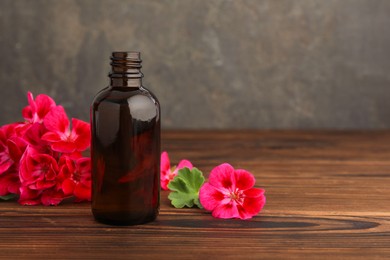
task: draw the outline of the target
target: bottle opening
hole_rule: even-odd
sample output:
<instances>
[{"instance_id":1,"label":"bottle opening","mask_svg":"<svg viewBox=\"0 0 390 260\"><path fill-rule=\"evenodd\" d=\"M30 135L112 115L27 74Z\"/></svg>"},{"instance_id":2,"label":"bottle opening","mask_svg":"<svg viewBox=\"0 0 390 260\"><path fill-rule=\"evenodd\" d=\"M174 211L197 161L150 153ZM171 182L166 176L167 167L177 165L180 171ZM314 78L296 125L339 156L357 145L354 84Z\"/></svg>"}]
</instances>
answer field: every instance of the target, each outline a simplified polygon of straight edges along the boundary
<instances>
[{"instance_id":1,"label":"bottle opening","mask_svg":"<svg viewBox=\"0 0 390 260\"><path fill-rule=\"evenodd\" d=\"M141 62L140 56L140 52L133 51L121 52L117 51L119 52L112 52L111 60L112 59L117 60L126 60L137 61Z\"/></svg>"}]
</instances>

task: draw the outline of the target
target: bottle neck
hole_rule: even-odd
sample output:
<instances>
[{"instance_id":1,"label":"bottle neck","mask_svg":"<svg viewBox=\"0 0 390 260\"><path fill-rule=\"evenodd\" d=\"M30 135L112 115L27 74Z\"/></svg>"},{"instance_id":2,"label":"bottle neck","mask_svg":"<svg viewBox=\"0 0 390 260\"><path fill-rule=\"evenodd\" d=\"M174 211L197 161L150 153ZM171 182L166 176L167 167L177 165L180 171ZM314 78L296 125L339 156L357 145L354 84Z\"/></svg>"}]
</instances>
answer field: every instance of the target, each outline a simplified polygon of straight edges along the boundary
<instances>
[{"instance_id":1,"label":"bottle neck","mask_svg":"<svg viewBox=\"0 0 390 260\"><path fill-rule=\"evenodd\" d=\"M110 77L110 86L115 87L138 87L138 88L142 86L142 78L132 78L122 77L116 78Z\"/></svg>"},{"instance_id":2,"label":"bottle neck","mask_svg":"<svg viewBox=\"0 0 390 260\"><path fill-rule=\"evenodd\" d=\"M110 85L113 87L138 87L138 88L142 86L142 79L143 75L140 69L142 68L141 61L139 52L113 52L111 58L110 56L111 62L111 72L109 73L110 81Z\"/></svg>"}]
</instances>

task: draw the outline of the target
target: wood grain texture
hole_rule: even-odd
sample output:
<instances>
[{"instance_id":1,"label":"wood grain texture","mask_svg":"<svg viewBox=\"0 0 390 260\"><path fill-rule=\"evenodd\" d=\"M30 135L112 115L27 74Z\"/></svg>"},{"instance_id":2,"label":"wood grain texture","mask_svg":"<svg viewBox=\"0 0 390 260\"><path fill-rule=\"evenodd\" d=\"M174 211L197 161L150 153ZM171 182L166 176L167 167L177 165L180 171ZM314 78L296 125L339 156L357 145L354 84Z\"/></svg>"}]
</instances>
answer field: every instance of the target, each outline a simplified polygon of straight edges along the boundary
<instances>
[{"instance_id":1,"label":"wood grain texture","mask_svg":"<svg viewBox=\"0 0 390 260\"><path fill-rule=\"evenodd\" d=\"M0 257L6 259L78 258L129 259L257 259L374 259L390 259L390 131L371 132L277 131L171 131L163 133L162 149L169 151L172 164L186 157L207 174L214 166L227 161L237 168L245 168L253 173L257 180L256 186L266 188L267 203L262 213L248 221L213 219L209 213L199 209L175 209L170 206L166 192L161 193L161 211L157 220L149 224L129 227L118 227L99 224L93 220L88 203L79 204L65 203L56 207L34 207L20 206L15 202L0 202Z\"/></svg>"}]
</instances>

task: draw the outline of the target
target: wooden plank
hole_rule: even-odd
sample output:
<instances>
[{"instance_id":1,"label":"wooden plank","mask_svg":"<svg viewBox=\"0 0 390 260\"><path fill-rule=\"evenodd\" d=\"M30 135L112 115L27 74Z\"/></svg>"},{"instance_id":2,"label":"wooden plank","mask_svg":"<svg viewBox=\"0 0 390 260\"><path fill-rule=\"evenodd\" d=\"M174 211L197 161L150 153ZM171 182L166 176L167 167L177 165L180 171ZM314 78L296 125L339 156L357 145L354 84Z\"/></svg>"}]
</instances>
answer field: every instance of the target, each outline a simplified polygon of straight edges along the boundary
<instances>
[{"instance_id":1,"label":"wooden plank","mask_svg":"<svg viewBox=\"0 0 390 260\"><path fill-rule=\"evenodd\" d=\"M176 209L170 206L166 191L161 192L161 213L155 222L139 226L121 227L102 225L93 220L88 203L74 204L68 202L56 207L20 206L15 202L0 202L0 257L4 259L79 258L105 258L124 259L135 258L158 259L198 259L202 258L251 259L330 259L390 259L390 253L390 147L390 131L366 132L292 131L170 131L163 134L162 147L169 152L173 164L186 157L207 174L214 166L227 161L237 168L245 168L256 176L258 186L266 189L267 203L262 213L249 221L213 219L209 213L199 209Z\"/></svg>"}]
</instances>

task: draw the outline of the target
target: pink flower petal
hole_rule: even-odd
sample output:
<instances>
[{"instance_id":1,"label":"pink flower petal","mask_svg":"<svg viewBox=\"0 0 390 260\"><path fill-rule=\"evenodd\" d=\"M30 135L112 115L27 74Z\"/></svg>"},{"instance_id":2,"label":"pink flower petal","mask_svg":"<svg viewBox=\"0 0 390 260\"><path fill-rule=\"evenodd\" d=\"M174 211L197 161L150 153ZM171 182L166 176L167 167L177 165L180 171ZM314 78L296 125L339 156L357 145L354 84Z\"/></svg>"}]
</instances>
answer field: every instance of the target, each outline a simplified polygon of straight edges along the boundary
<instances>
[{"instance_id":1,"label":"pink flower petal","mask_svg":"<svg viewBox=\"0 0 390 260\"><path fill-rule=\"evenodd\" d=\"M62 155L59 161L59 165L60 169L58 176L59 181L66 181L66 180L71 178L71 176L75 170L75 167L73 161L67 156ZM69 193L65 191L63 191L66 193Z\"/></svg>"},{"instance_id":2,"label":"pink flower petal","mask_svg":"<svg viewBox=\"0 0 390 260\"><path fill-rule=\"evenodd\" d=\"M7 143L9 154L13 162L19 162L20 158L22 154L22 152L20 148L18 146L13 140L9 139L8 141L7 139Z\"/></svg>"},{"instance_id":3,"label":"pink flower petal","mask_svg":"<svg viewBox=\"0 0 390 260\"><path fill-rule=\"evenodd\" d=\"M12 160L18 164L27 146L26 142L20 138L15 136L7 140L7 143L9 154Z\"/></svg>"},{"instance_id":4,"label":"pink flower petal","mask_svg":"<svg viewBox=\"0 0 390 260\"><path fill-rule=\"evenodd\" d=\"M192 163L190 161L183 159L185 160L181 160L178 165L176 169L178 170L186 167L190 169L194 168L193 167Z\"/></svg>"},{"instance_id":5,"label":"pink flower petal","mask_svg":"<svg viewBox=\"0 0 390 260\"><path fill-rule=\"evenodd\" d=\"M71 153L77 150L75 149L77 148L74 142L60 141L59 142L53 143L52 142L51 147L54 151L66 153Z\"/></svg>"},{"instance_id":6,"label":"pink flower petal","mask_svg":"<svg viewBox=\"0 0 390 260\"><path fill-rule=\"evenodd\" d=\"M89 147L90 145L91 134L90 131L90 125L87 123L81 120L75 119L73 117L72 122L72 132L71 136L75 136L76 138L74 141L75 145L76 143L77 151L83 151Z\"/></svg>"},{"instance_id":7,"label":"pink flower petal","mask_svg":"<svg viewBox=\"0 0 390 260\"><path fill-rule=\"evenodd\" d=\"M57 106L51 109L51 110L46 116L44 120L44 124L49 131L56 132L64 133L68 130L69 126L69 121L65 111L63 107L61 106Z\"/></svg>"},{"instance_id":8,"label":"pink flower petal","mask_svg":"<svg viewBox=\"0 0 390 260\"><path fill-rule=\"evenodd\" d=\"M168 190L168 185L170 181L169 179L165 179L161 178L161 184L160 182L161 186L161 189L166 190Z\"/></svg>"},{"instance_id":9,"label":"pink flower petal","mask_svg":"<svg viewBox=\"0 0 390 260\"><path fill-rule=\"evenodd\" d=\"M161 155L160 166L160 184L162 189L165 190L169 190L167 185L168 185L171 179L170 177L171 173L170 167L171 168L170 164L170 160L167 152L165 151L163 151Z\"/></svg>"},{"instance_id":10,"label":"pink flower petal","mask_svg":"<svg viewBox=\"0 0 390 260\"><path fill-rule=\"evenodd\" d=\"M240 217L243 219L247 219L252 217L260 212L264 206L266 202L266 200L265 196L260 196L262 197L250 198L245 198L244 202L242 206L243 210L240 210Z\"/></svg>"},{"instance_id":11,"label":"pink flower petal","mask_svg":"<svg viewBox=\"0 0 390 260\"><path fill-rule=\"evenodd\" d=\"M169 170L171 166L170 167L170 162L168 154L166 151L163 151L161 155L161 171L165 171L164 172Z\"/></svg>"},{"instance_id":12,"label":"pink flower petal","mask_svg":"<svg viewBox=\"0 0 390 260\"><path fill-rule=\"evenodd\" d=\"M55 132L48 132L44 134L41 138L42 140L50 142L57 142L62 141L61 137L60 137L59 133Z\"/></svg>"},{"instance_id":13,"label":"pink flower petal","mask_svg":"<svg viewBox=\"0 0 390 260\"><path fill-rule=\"evenodd\" d=\"M41 203L46 206L53 205L58 205L64 198L65 197L63 193L59 191L51 190L47 190L43 192L41 196Z\"/></svg>"},{"instance_id":14,"label":"pink flower petal","mask_svg":"<svg viewBox=\"0 0 390 260\"><path fill-rule=\"evenodd\" d=\"M35 185L30 185L30 188L33 189L40 190L44 190L52 187L55 186L56 182L54 181L46 180L47 179L43 180L39 180L35 182Z\"/></svg>"},{"instance_id":15,"label":"pink flower petal","mask_svg":"<svg viewBox=\"0 0 390 260\"><path fill-rule=\"evenodd\" d=\"M74 191L75 186L76 186L74 182L70 179L65 179L62 183L62 189L65 195L72 195Z\"/></svg>"},{"instance_id":16,"label":"pink flower petal","mask_svg":"<svg viewBox=\"0 0 390 260\"><path fill-rule=\"evenodd\" d=\"M79 158L76 163L78 168L80 172L87 173L89 173L91 170L91 161L90 157L81 157L83 158Z\"/></svg>"},{"instance_id":17,"label":"pink flower petal","mask_svg":"<svg viewBox=\"0 0 390 260\"><path fill-rule=\"evenodd\" d=\"M234 179L234 169L230 164L224 163L214 168L210 173L209 179L209 183L213 186L217 188L226 188L224 189L232 188L233 185L235 180Z\"/></svg>"},{"instance_id":18,"label":"pink flower petal","mask_svg":"<svg viewBox=\"0 0 390 260\"><path fill-rule=\"evenodd\" d=\"M212 212L212 216L218 218L228 219L231 218L237 218L240 216L236 205L233 204L235 203L229 203L225 204L219 204L217 207L216 206Z\"/></svg>"},{"instance_id":19,"label":"pink flower petal","mask_svg":"<svg viewBox=\"0 0 390 260\"><path fill-rule=\"evenodd\" d=\"M0 174L4 173L11 167L13 163L9 157L3 157L0 153Z\"/></svg>"},{"instance_id":20,"label":"pink flower petal","mask_svg":"<svg viewBox=\"0 0 390 260\"><path fill-rule=\"evenodd\" d=\"M39 205L40 203L40 199L39 197L42 191L32 190L27 187L23 186L20 189L20 195L19 200L18 202L22 205Z\"/></svg>"},{"instance_id":21,"label":"pink flower petal","mask_svg":"<svg viewBox=\"0 0 390 260\"><path fill-rule=\"evenodd\" d=\"M8 184L8 189L9 193L15 194L19 194L19 190L21 185L20 182L18 174L11 174L14 176L10 177Z\"/></svg>"},{"instance_id":22,"label":"pink flower petal","mask_svg":"<svg viewBox=\"0 0 390 260\"><path fill-rule=\"evenodd\" d=\"M32 93L29 91L27 95L27 99L28 99L29 106L26 106L22 111L22 115L26 120L30 120L33 119L35 111L36 111L36 106L33 97Z\"/></svg>"},{"instance_id":23,"label":"pink flower petal","mask_svg":"<svg viewBox=\"0 0 390 260\"><path fill-rule=\"evenodd\" d=\"M53 99L47 95L41 94L37 96L35 100L36 108L36 112L39 118L43 119L51 109L55 107L56 105Z\"/></svg>"},{"instance_id":24,"label":"pink flower petal","mask_svg":"<svg viewBox=\"0 0 390 260\"><path fill-rule=\"evenodd\" d=\"M253 187L255 183L255 179L253 175L249 172L245 170L238 169L234 171L235 185L234 189L235 188L237 188L241 190L245 190L249 189Z\"/></svg>"},{"instance_id":25,"label":"pink flower petal","mask_svg":"<svg viewBox=\"0 0 390 260\"><path fill-rule=\"evenodd\" d=\"M258 198L264 196L265 191L264 189L256 188L252 188L244 191L245 197L254 198Z\"/></svg>"},{"instance_id":26,"label":"pink flower petal","mask_svg":"<svg viewBox=\"0 0 390 260\"><path fill-rule=\"evenodd\" d=\"M76 171L75 174L78 174L79 182L80 183L85 186L87 187L91 187L91 161L90 157L82 157L84 158L79 158L76 162L77 173Z\"/></svg>"},{"instance_id":27,"label":"pink flower petal","mask_svg":"<svg viewBox=\"0 0 390 260\"><path fill-rule=\"evenodd\" d=\"M199 195L199 199L202 206L207 210L211 211L219 205L224 198L224 195L213 186L208 183L206 183L200 188Z\"/></svg>"},{"instance_id":28,"label":"pink flower petal","mask_svg":"<svg viewBox=\"0 0 390 260\"><path fill-rule=\"evenodd\" d=\"M33 118L33 114L32 110L30 106L27 106L23 108L22 111L22 115L25 120L29 120Z\"/></svg>"},{"instance_id":29,"label":"pink flower petal","mask_svg":"<svg viewBox=\"0 0 390 260\"><path fill-rule=\"evenodd\" d=\"M75 151L71 153L66 153L66 157L67 156L71 159L76 160L82 157L83 156L82 152L76 151Z\"/></svg>"},{"instance_id":30,"label":"pink flower petal","mask_svg":"<svg viewBox=\"0 0 390 260\"><path fill-rule=\"evenodd\" d=\"M79 185L76 185L74 192L75 197L77 202L84 201L90 201L91 199L91 188L87 186L81 184L77 184Z\"/></svg>"},{"instance_id":31,"label":"pink flower petal","mask_svg":"<svg viewBox=\"0 0 390 260\"><path fill-rule=\"evenodd\" d=\"M34 101L33 94L29 91L28 90L27 96L28 102L31 108L34 112L37 110L36 107L36 105Z\"/></svg>"}]
</instances>

